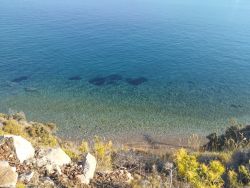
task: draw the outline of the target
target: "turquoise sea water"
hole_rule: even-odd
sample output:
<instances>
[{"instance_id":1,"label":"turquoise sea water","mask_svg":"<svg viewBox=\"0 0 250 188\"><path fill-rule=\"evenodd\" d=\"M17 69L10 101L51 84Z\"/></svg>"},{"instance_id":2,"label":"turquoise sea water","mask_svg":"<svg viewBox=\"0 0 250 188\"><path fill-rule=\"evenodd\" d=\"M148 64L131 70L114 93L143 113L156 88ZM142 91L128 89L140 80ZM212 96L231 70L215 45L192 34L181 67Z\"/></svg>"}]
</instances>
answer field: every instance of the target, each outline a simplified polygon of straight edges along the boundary
<instances>
[{"instance_id":1,"label":"turquoise sea water","mask_svg":"<svg viewBox=\"0 0 250 188\"><path fill-rule=\"evenodd\" d=\"M89 135L117 136L137 134L155 134L162 135L195 133L204 134L212 131L224 129L230 117L234 117L245 123L250 123L250 0L211 0L207 1L195 0L44 0L0 0L0 112L19 111L24 111L30 120L45 121L52 121L58 124L61 135L73 138Z\"/></svg>"}]
</instances>

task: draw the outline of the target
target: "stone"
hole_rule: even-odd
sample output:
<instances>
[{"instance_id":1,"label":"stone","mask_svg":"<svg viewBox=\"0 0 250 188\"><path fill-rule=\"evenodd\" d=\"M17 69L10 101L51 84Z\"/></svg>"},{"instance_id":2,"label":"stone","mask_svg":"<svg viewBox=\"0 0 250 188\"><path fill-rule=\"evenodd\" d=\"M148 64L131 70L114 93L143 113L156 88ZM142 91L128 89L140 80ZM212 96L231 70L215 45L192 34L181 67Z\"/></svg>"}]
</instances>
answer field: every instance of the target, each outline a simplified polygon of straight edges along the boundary
<instances>
[{"instance_id":1,"label":"stone","mask_svg":"<svg viewBox=\"0 0 250 188\"><path fill-rule=\"evenodd\" d=\"M56 187L54 182L51 178L47 177L43 177L42 179L41 177L41 182L43 183L39 183L39 186L38 187L55 188Z\"/></svg>"},{"instance_id":2,"label":"stone","mask_svg":"<svg viewBox=\"0 0 250 188\"><path fill-rule=\"evenodd\" d=\"M14 167L9 166L9 163L6 161L0 161L0 187L15 187L17 182L18 174L16 172L16 168Z\"/></svg>"},{"instance_id":3,"label":"stone","mask_svg":"<svg viewBox=\"0 0 250 188\"><path fill-rule=\"evenodd\" d=\"M20 181L25 183L29 183L33 177L34 176L34 172L30 171L32 172L30 172L23 174L20 175L19 178Z\"/></svg>"},{"instance_id":4,"label":"stone","mask_svg":"<svg viewBox=\"0 0 250 188\"><path fill-rule=\"evenodd\" d=\"M69 156L60 148L49 148L51 149L42 150L39 155L41 156L39 157L41 158L37 159L38 166L41 166L39 167L50 164L52 165L55 165L60 167L67 164L71 163L71 160Z\"/></svg>"},{"instance_id":5,"label":"stone","mask_svg":"<svg viewBox=\"0 0 250 188\"><path fill-rule=\"evenodd\" d=\"M31 143L22 137L21 136L9 135L5 135L2 137L0 137L0 140L7 138L11 138L13 140L13 144L17 158L20 162L21 163L23 163L23 161L33 158L35 153L35 149L33 147Z\"/></svg>"},{"instance_id":6,"label":"stone","mask_svg":"<svg viewBox=\"0 0 250 188\"><path fill-rule=\"evenodd\" d=\"M78 180L80 180L80 183L87 184L89 184L91 179L93 179L96 167L97 162L95 157L89 153L88 153L85 158L85 161L83 167L83 174L80 176L78 176Z\"/></svg>"}]
</instances>

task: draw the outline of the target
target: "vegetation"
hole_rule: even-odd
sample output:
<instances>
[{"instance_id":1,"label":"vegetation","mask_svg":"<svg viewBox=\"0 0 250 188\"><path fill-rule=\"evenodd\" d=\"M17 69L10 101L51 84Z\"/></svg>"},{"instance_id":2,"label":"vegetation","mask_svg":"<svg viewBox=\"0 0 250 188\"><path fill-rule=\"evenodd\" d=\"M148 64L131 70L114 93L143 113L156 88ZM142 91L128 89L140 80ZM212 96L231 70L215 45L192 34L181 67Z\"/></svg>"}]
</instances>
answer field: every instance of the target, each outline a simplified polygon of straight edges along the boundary
<instances>
[{"instance_id":1,"label":"vegetation","mask_svg":"<svg viewBox=\"0 0 250 188\"><path fill-rule=\"evenodd\" d=\"M216 133L213 133L207 136L207 138L209 141L208 143L203 146L205 150L212 151L218 151L233 150L238 149L245 148L250 146L250 126L243 126L245 125L239 123L235 120L230 120L231 126L226 130L224 134L218 136Z\"/></svg>"},{"instance_id":2,"label":"vegetation","mask_svg":"<svg viewBox=\"0 0 250 188\"><path fill-rule=\"evenodd\" d=\"M221 162L217 160L213 160L207 165L203 163L199 163L196 156L192 154L188 154L186 150L184 149L180 149L176 154L175 162L176 162L179 177L186 181L190 183L195 187L200 188L215 188L222 187L224 183L222 176L225 171L225 169Z\"/></svg>"},{"instance_id":3,"label":"vegetation","mask_svg":"<svg viewBox=\"0 0 250 188\"><path fill-rule=\"evenodd\" d=\"M2 127L2 131L6 133L17 135L23 136L26 137L26 135L24 131L23 133L23 129L21 125L15 120L10 119L12 120L7 120L4 122L4 126Z\"/></svg>"},{"instance_id":4,"label":"vegetation","mask_svg":"<svg viewBox=\"0 0 250 188\"><path fill-rule=\"evenodd\" d=\"M3 125L0 129L0 135L6 134L10 134L17 135L21 136L32 142L35 146L45 146L54 147L58 145L58 140L56 136L54 135L53 131L54 127L52 126L53 124L32 123L28 124L22 124L22 120L23 121L25 117L21 112L17 114L7 116L1 115L0 117Z\"/></svg>"},{"instance_id":5,"label":"vegetation","mask_svg":"<svg viewBox=\"0 0 250 188\"><path fill-rule=\"evenodd\" d=\"M96 136L94 139L94 142L93 151L98 162L97 164L99 168L106 169L111 169L112 167L112 159L113 145L111 141L106 142L102 141L101 140L100 138Z\"/></svg>"},{"instance_id":6,"label":"vegetation","mask_svg":"<svg viewBox=\"0 0 250 188\"><path fill-rule=\"evenodd\" d=\"M34 143L41 146L47 146L54 147L58 145L58 143L57 139L52 133L50 127L45 126L47 125L41 124L36 123L31 126L27 127L26 127L24 131L27 133L29 138L32 138L33 142Z\"/></svg>"},{"instance_id":7,"label":"vegetation","mask_svg":"<svg viewBox=\"0 0 250 188\"><path fill-rule=\"evenodd\" d=\"M224 134L218 135L215 133L209 135L207 144L201 147L201 138L197 135L193 135L187 140L188 144L193 146L190 151L183 149L179 149L172 155L160 155L153 154L147 151L132 150L128 149L124 150L115 150L111 141L107 141L96 136L92 141L88 142L84 140L78 145L75 143L67 141L61 141L55 134L56 127L55 124L45 123L27 122L23 113L8 115L0 114L0 135L9 134L19 135L29 140L33 145L41 147L53 147L60 146L71 159L77 162L88 152L94 154L97 160L97 170L102 171L125 168L129 170L134 177L129 186L133 188L138 188L142 187L151 188L183 187L206 188L222 188L220 187L236 188L250 186L250 126L244 126L236 121L231 121L231 126L226 130ZM22 187L22 184L18 184L17 187Z\"/></svg>"}]
</instances>

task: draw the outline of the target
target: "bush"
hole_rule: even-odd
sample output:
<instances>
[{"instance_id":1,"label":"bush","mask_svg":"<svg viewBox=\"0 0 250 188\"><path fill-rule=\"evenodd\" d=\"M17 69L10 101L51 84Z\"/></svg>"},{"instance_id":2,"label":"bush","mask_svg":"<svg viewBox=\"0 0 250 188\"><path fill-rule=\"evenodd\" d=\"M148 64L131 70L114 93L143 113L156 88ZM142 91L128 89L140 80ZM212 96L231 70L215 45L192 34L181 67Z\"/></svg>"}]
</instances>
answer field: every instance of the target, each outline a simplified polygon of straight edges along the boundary
<instances>
[{"instance_id":1,"label":"bush","mask_svg":"<svg viewBox=\"0 0 250 188\"><path fill-rule=\"evenodd\" d=\"M63 150L71 159L76 160L80 159L80 155L77 154L77 153L70 149L62 148Z\"/></svg>"},{"instance_id":2,"label":"bush","mask_svg":"<svg viewBox=\"0 0 250 188\"><path fill-rule=\"evenodd\" d=\"M178 174L180 178L192 184L194 187L199 188L219 188L223 186L224 182L222 178L223 173L225 172L225 168L224 167L219 161L215 160L212 161L207 165L203 163L199 163L195 155L188 154L186 150L185 149L181 149L176 153L175 157L175 161L177 168Z\"/></svg>"},{"instance_id":3,"label":"bush","mask_svg":"<svg viewBox=\"0 0 250 188\"><path fill-rule=\"evenodd\" d=\"M58 143L57 139L51 132L49 128L42 124L33 124L32 126L26 127L25 131L26 131L28 135L31 139L32 142L36 145L43 146L47 146L54 147L58 145Z\"/></svg>"},{"instance_id":4,"label":"bush","mask_svg":"<svg viewBox=\"0 0 250 188\"><path fill-rule=\"evenodd\" d=\"M238 169L239 173L239 181L243 183L242 184L246 185L250 185L250 171L246 166L242 165L240 165Z\"/></svg>"},{"instance_id":5,"label":"bush","mask_svg":"<svg viewBox=\"0 0 250 188\"><path fill-rule=\"evenodd\" d=\"M83 140L81 144L78 149L80 152L85 153L89 152L89 147L88 142L87 142Z\"/></svg>"},{"instance_id":6,"label":"bush","mask_svg":"<svg viewBox=\"0 0 250 188\"><path fill-rule=\"evenodd\" d=\"M108 169L112 168L112 158L113 146L111 141L107 142L102 142L100 138L96 136L94 139L94 147L93 149L98 162L98 167L104 170L104 169Z\"/></svg>"},{"instance_id":7,"label":"bush","mask_svg":"<svg viewBox=\"0 0 250 188\"><path fill-rule=\"evenodd\" d=\"M15 135L19 135L25 137L26 137L25 133L23 131L23 127L15 120L8 120L4 122L4 125L2 129L5 133L7 133Z\"/></svg>"},{"instance_id":8,"label":"bush","mask_svg":"<svg viewBox=\"0 0 250 188\"><path fill-rule=\"evenodd\" d=\"M208 143L203 146L205 150L212 151L234 150L236 149L243 148L250 146L250 126L247 126L245 127L241 124L236 121L231 120L233 121L231 121L232 126L226 129L225 133L221 135L218 136L216 133L213 133L207 136L207 138L209 141Z\"/></svg>"},{"instance_id":9,"label":"bush","mask_svg":"<svg viewBox=\"0 0 250 188\"><path fill-rule=\"evenodd\" d=\"M228 183L227 181L229 187L232 188L237 188L241 186L238 182L238 177L237 173L233 170L229 170L227 174L228 179Z\"/></svg>"}]
</instances>

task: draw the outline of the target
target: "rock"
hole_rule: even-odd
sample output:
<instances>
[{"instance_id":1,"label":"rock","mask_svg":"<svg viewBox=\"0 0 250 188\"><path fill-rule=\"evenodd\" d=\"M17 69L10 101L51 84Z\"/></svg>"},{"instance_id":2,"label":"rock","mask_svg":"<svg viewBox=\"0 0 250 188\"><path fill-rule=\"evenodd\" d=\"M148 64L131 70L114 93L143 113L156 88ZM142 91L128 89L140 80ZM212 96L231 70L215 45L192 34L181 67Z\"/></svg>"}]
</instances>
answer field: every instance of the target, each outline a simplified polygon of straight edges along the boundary
<instances>
[{"instance_id":1,"label":"rock","mask_svg":"<svg viewBox=\"0 0 250 188\"><path fill-rule=\"evenodd\" d=\"M95 157L89 153L88 153L85 158L85 162L83 167L84 171L83 169L83 174L80 176L78 176L78 180L80 180L80 183L87 184L89 184L91 179L93 179L96 167L97 162Z\"/></svg>"},{"instance_id":2,"label":"rock","mask_svg":"<svg viewBox=\"0 0 250 188\"><path fill-rule=\"evenodd\" d=\"M0 187L15 187L15 186L17 182L18 174L16 173L16 169L13 167L9 166L9 163L6 161L0 161Z\"/></svg>"},{"instance_id":3,"label":"rock","mask_svg":"<svg viewBox=\"0 0 250 188\"><path fill-rule=\"evenodd\" d=\"M40 157L37 161L38 166L41 166L39 167L50 164L52 165L55 165L60 167L67 164L71 163L71 160L69 156L60 148L51 148L49 149L43 150L39 153Z\"/></svg>"},{"instance_id":4,"label":"rock","mask_svg":"<svg viewBox=\"0 0 250 188\"><path fill-rule=\"evenodd\" d=\"M77 175L76 178L77 181L81 183L84 183L85 184L86 179L84 175L82 173L81 175Z\"/></svg>"},{"instance_id":5,"label":"rock","mask_svg":"<svg viewBox=\"0 0 250 188\"><path fill-rule=\"evenodd\" d=\"M51 188L55 188L56 187L55 184L51 178L47 177L44 177L40 179L41 183L40 182L38 187Z\"/></svg>"},{"instance_id":6,"label":"rock","mask_svg":"<svg viewBox=\"0 0 250 188\"><path fill-rule=\"evenodd\" d=\"M30 159L34 157L35 151L31 143L25 139L20 136L10 135L5 135L2 137L0 137L0 140L7 138L11 138L13 140L13 144L17 158L20 162L21 163L23 163L23 161Z\"/></svg>"},{"instance_id":7,"label":"rock","mask_svg":"<svg viewBox=\"0 0 250 188\"><path fill-rule=\"evenodd\" d=\"M29 183L33 177L34 173L35 172L31 172L23 174L22 173L19 177L19 179L21 182L28 183Z\"/></svg>"},{"instance_id":8,"label":"rock","mask_svg":"<svg viewBox=\"0 0 250 188\"><path fill-rule=\"evenodd\" d=\"M45 168L48 174L58 173L56 174L60 175L62 174L62 173L60 168L61 167L55 164L50 164L52 163L45 165Z\"/></svg>"}]
</instances>

